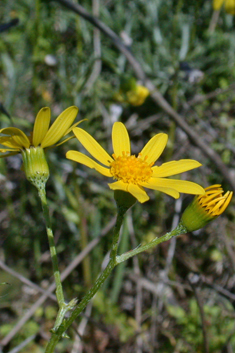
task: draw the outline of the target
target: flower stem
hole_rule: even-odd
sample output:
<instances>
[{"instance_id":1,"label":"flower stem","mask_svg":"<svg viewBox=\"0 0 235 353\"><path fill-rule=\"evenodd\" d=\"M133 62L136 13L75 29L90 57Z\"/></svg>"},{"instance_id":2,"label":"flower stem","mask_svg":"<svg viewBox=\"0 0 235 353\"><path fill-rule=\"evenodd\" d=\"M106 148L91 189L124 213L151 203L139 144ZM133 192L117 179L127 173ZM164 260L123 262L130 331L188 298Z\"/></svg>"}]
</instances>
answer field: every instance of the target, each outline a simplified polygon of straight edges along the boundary
<instances>
[{"instance_id":1,"label":"flower stem","mask_svg":"<svg viewBox=\"0 0 235 353\"><path fill-rule=\"evenodd\" d=\"M118 213L116 223L114 227L114 231L113 238L110 255L110 259L108 265L98 278L91 289L87 293L83 298L78 305L76 305L70 317L64 320L57 329L52 331L52 335L50 340L47 345L45 353L53 353L56 346L59 341L65 332L84 309L105 281L112 271L116 265L128 259L133 256L151 248L165 241L169 240L173 237L182 234L187 233L187 229L181 224L180 224L172 231L159 238L154 239L153 241L147 244L123 254L119 256L117 256L118 243L121 225L122 225L125 213L127 209L118 206Z\"/></svg>"},{"instance_id":2,"label":"flower stem","mask_svg":"<svg viewBox=\"0 0 235 353\"><path fill-rule=\"evenodd\" d=\"M122 225L125 213L126 213L127 209L127 208L122 207L118 207L118 213L116 223L114 227L113 237L111 249L110 254L110 259L116 260L117 251L118 247L119 238L120 234L120 229Z\"/></svg>"},{"instance_id":3,"label":"flower stem","mask_svg":"<svg viewBox=\"0 0 235 353\"><path fill-rule=\"evenodd\" d=\"M127 209L120 208L118 208L118 213L116 223L114 227L113 238L110 255L110 259L108 265L100 275L96 281L93 286L85 295L78 305L76 305L74 309L69 318L63 320L61 324L57 329L52 331L52 335L50 340L46 348L45 353L53 353L56 346L62 336L65 332L84 309L100 288L103 284L114 268L117 265L116 258L117 251L121 225L122 225L125 213Z\"/></svg>"},{"instance_id":4,"label":"flower stem","mask_svg":"<svg viewBox=\"0 0 235 353\"><path fill-rule=\"evenodd\" d=\"M57 255L51 223L47 201L45 187L46 186L38 188L38 193L41 201L43 213L45 221L50 251L53 269L54 276L56 285L56 295L60 311L64 311L62 309L65 305L64 297L60 275Z\"/></svg>"},{"instance_id":5,"label":"flower stem","mask_svg":"<svg viewBox=\"0 0 235 353\"><path fill-rule=\"evenodd\" d=\"M116 257L116 260L117 264L121 263L134 256L145 251L150 249L163 242L170 240L172 237L187 233L189 231L181 224L179 224L175 229L168 233L167 233L159 238L156 238L150 242L144 245L137 247L137 248L125 253L121 255Z\"/></svg>"}]
</instances>

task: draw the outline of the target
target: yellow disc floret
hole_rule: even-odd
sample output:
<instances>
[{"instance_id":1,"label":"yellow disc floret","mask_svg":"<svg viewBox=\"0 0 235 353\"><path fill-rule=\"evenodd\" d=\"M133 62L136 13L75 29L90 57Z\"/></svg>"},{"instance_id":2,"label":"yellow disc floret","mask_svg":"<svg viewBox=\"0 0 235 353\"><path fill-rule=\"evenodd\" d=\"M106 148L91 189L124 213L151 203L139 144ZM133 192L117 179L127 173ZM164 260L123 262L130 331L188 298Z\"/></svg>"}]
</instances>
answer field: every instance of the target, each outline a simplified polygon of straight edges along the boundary
<instances>
[{"instance_id":1,"label":"yellow disc floret","mask_svg":"<svg viewBox=\"0 0 235 353\"><path fill-rule=\"evenodd\" d=\"M151 168L152 164L150 165L138 155L138 158L134 155L130 155L129 153L123 152L122 155L117 157L113 154L114 161L110 165L110 171L114 179L121 180L125 183L137 184L141 182L147 182L151 177L153 172Z\"/></svg>"}]
</instances>

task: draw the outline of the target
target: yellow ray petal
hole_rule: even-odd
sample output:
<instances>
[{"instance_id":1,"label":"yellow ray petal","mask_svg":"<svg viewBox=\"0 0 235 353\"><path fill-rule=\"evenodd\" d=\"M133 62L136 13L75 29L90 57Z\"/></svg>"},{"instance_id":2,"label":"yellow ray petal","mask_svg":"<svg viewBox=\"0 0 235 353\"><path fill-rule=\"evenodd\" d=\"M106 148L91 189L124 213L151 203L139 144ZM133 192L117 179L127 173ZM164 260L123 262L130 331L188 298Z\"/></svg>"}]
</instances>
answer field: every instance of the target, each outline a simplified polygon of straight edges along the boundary
<instances>
[{"instance_id":1,"label":"yellow ray petal","mask_svg":"<svg viewBox=\"0 0 235 353\"><path fill-rule=\"evenodd\" d=\"M84 121L88 120L87 119L83 119L81 120L78 122L77 122L70 127L64 134L63 136L65 136L71 132L75 127Z\"/></svg>"},{"instance_id":2,"label":"yellow ray petal","mask_svg":"<svg viewBox=\"0 0 235 353\"><path fill-rule=\"evenodd\" d=\"M124 181L118 180L120 181L117 181L113 183L110 184L110 182L108 185L110 189L114 190L118 190L129 191L127 190L128 184L123 182Z\"/></svg>"},{"instance_id":3,"label":"yellow ray petal","mask_svg":"<svg viewBox=\"0 0 235 353\"><path fill-rule=\"evenodd\" d=\"M140 203L143 203L149 200L149 197L146 192L140 185L130 184L128 186L128 192L132 194Z\"/></svg>"},{"instance_id":4,"label":"yellow ray petal","mask_svg":"<svg viewBox=\"0 0 235 353\"><path fill-rule=\"evenodd\" d=\"M30 146L30 142L28 138L24 133L24 132L17 128L11 127L9 128L4 128L0 130L0 133L11 136L14 141L19 148L29 148Z\"/></svg>"},{"instance_id":5,"label":"yellow ray petal","mask_svg":"<svg viewBox=\"0 0 235 353\"><path fill-rule=\"evenodd\" d=\"M151 185L151 189L153 186L160 187L169 188L177 191L181 193L192 194L196 195L205 194L205 190L199 185L193 182L188 181L171 179L159 178L153 178L153 177L148 181L149 182L144 184L140 183L145 187L149 187L146 185Z\"/></svg>"},{"instance_id":6,"label":"yellow ray petal","mask_svg":"<svg viewBox=\"0 0 235 353\"><path fill-rule=\"evenodd\" d=\"M107 185L113 190L122 190L128 192L134 196L138 201L142 203L148 201L149 199L148 195L142 187L134 184L129 184L122 182L124 181L119 180L119 181Z\"/></svg>"},{"instance_id":7,"label":"yellow ray petal","mask_svg":"<svg viewBox=\"0 0 235 353\"><path fill-rule=\"evenodd\" d=\"M88 119L84 119L80 121L71 126L65 133L64 136L65 136L74 129L77 125L86 120ZM72 139L76 137L75 136L76 135L71 136L65 139L57 144L55 145L58 146L59 146Z\"/></svg>"},{"instance_id":8,"label":"yellow ray petal","mask_svg":"<svg viewBox=\"0 0 235 353\"><path fill-rule=\"evenodd\" d=\"M100 145L93 137L84 130L76 127L76 128L72 129L75 135L80 142L89 153L101 163L107 166L110 166L110 162L114 161L113 160L109 155Z\"/></svg>"},{"instance_id":9,"label":"yellow ray petal","mask_svg":"<svg viewBox=\"0 0 235 353\"><path fill-rule=\"evenodd\" d=\"M143 187L151 189L162 192L176 199L178 199L180 197L180 193L177 191L171 188L167 187L162 187L156 184L156 183L152 180L156 178L152 178L147 182L149 183L141 183L141 184Z\"/></svg>"},{"instance_id":10,"label":"yellow ray petal","mask_svg":"<svg viewBox=\"0 0 235 353\"><path fill-rule=\"evenodd\" d=\"M126 152L130 154L130 141L128 133L126 128L125 125L120 122L115 122L117 123L114 123L112 131L112 138L113 150L116 157L121 156L122 156L122 152Z\"/></svg>"},{"instance_id":11,"label":"yellow ray petal","mask_svg":"<svg viewBox=\"0 0 235 353\"><path fill-rule=\"evenodd\" d=\"M97 163L82 153L77 151L68 151L66 154L66 158L67 158L82 164L85 165L90 168L93 169L97 170L99 173L108 177L112 177L112 176L109 169L102 166Z\"/></svg>"},{"instance_id":12,"label":"yellow ray petal","mask_svg":"<svg viewBox=\"0 0 235 353\"><path fill-rule=\"evenodd\" d=\"M229 192L229 190L224 196L224 203L223 205L219 211L220 212L219 215L223 213L229 204L232 198L233 194L233 192Z\"/></svg>"},{"instance_id":13,"label":"yellow ray petal","mask_svg":"<svg viewBox=\"0 0 235 353\"><path fill-rule=\"evenodd\" d=\"M39 111L35 120L33 131L33 136L32 143L33 141L33 146L37 147L43 140L49 128L51 117L51 113L50 108L46 107L44 107Z\"/></svg>"},{"instance_id":14,"label":"yellow ray petal","mask_svg":"<svg viewBox=\"0 0 235 353\"><path fill-rule=\"evenodd\" d=\"M0 137L0 144L2 144L4 146L20 150L22 148L18 146L20 145L14 141L13 137L7 136L9 137Z\"/></svg>"},{"instance_id":15,"label":"yellow ray petal","mask_svg":"<svg viewBox=\"0 0 235 353\"><path fill-rule=\"evenodd\" d=\"M19 149L6 148L2 149L4 148L0 148L0 152L3 153L8 152L12 152L19 153Z\"/></svg>"},{"instance_id":16,"label":"yellow ray petal","mask_svg":"<svg viewBox=\"0 0 235 353\"><path fill-rule=\"evenodd\" d=\"M42 149L43 148L54 145L56 143L57 143L73 123L76 117L78 112L78 108L75 106L71 106L62 112L57 118L49 129L44 138L41 144Z\"/></svg>"},{"instance_id":17,"label":"yellow ray petal","mask_svg":"<svg viewBox=\"0 0 235 353\"><path fill-rule=\"evenodd\" d=\"M183 160L176 161L172 161L165 163L159 167L158 166L152 167L153 175L151 176L156 177L166 177L178 174L201 166L201 165L198 161L187 159L185 160L181 159Z\"/></svg>"},{"instance_id":18,"label":"yellow ray petal","mask_svg":"<svg viewBox=\"0 0 235 353\"><path fill-rule=\"evenodd\" d=\"M140 153L141 156L143 160L144 159L146 158L146 161L148 164L155 163L155 162L159 157L162 153L166 146L168 138L168 135L163 133L159 133L150 139L148 143L145 146Z\"/></svg>"}]
</instances>

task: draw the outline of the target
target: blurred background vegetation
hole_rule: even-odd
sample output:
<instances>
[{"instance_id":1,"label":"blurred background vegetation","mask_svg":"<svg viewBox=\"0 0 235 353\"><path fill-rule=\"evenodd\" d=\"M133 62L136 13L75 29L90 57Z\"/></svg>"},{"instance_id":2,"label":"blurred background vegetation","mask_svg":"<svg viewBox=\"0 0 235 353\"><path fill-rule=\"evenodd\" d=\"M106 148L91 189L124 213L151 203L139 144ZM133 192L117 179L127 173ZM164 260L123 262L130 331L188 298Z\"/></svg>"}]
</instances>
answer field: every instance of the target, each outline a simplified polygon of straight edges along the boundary
<instances>
[{"instance_id":1,"label":"blurred background vegetation","mask_svg":"<svg viewBox=\"0 0 235 353\"><path fill-rule=\"evenodd\" d=\"M157 106L150 96L139 106L117 101L117 94L124 83L136 78L132 67L109 39L85 20L55 1L37 0L0 0L0 25L17 18L16 26L0 33L0 127L15 126L30 134L37 111L44 106L50 106L54 118L71 104L79 107L79 119L88 119L80 125L92 135L111 153L111 128L114 121L119 120L125 123L131 136L133 153L138 153L151 136L159 132L169 133L169 140L160 162L189 158L199 160L204 165L200 169L187 173L186 178L205 186L221 183L225 190L232 189L215 166L162 109ZM203 352L235 352L235 238L235 208L234 200L225 213L206 228L166 243L119 266L97 295L80 320L76 322L69 332L70 338L59 343L57 352L134 352L138 353ZM235 176L235 39L234 16L228 14L222 8L216 19L211 0L188 1L184 0L83 0L79 4L96 16L121 37L154 85L171 105L211 148L219 154L234 180ZM0 335L4 352L42 352L53 326L57 308L53 298L48 298L34 310L31 306L43 295L38 290L18 276L22 275L45 290L53 280L46 234L36 189L30 185L21 169L21 157L17 155L6 159L0 159L0 267ZM51 174L47 187L49 201L61 271L65 271L73 261L78 261L64 282L66 299L81 298L106 263L115 211L112 191L107 186L107 179L95 172L65 159L66 150L82 148L76 139L47 153ZM123 229L120 249L121 253L163 234L173 227L189 199L184 196L176 201L165 195L149 190L150 202L135 205L128 215ZM31 310L31 315L12 338L6 339L23 316ZM89 245L95 244L81 262L77 257ZM14 275L9 274L9 269L16 271Z\"/></svg>"}]
</instances>

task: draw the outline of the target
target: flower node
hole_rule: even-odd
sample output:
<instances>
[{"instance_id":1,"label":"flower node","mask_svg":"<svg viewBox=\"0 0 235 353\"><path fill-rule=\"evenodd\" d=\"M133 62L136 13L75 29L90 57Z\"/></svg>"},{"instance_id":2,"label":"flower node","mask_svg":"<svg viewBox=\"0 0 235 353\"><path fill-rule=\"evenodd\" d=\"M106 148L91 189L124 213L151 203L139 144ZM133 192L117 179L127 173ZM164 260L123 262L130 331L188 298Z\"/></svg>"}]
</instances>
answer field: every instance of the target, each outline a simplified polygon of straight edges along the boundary
<instances>
[{"instance_id":1,"label":"flower node","mask_svg":"<svg viewBox=\"0 0 235 353\"><path fill-rule=\"evenodd\" d=\"M114 161L110 165L111 168L110 171L114 179L121 180L125 183L137 184L140 182L147 182L150 178L152 176L153 172L150 165L144 160L139 156L137 157L128 153L123 152L122 155L117 157L113 154Z\"/></svg>"}]
</instances>

